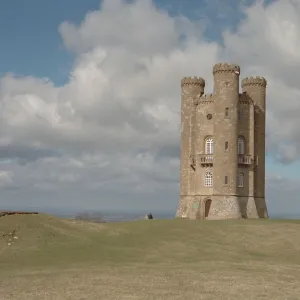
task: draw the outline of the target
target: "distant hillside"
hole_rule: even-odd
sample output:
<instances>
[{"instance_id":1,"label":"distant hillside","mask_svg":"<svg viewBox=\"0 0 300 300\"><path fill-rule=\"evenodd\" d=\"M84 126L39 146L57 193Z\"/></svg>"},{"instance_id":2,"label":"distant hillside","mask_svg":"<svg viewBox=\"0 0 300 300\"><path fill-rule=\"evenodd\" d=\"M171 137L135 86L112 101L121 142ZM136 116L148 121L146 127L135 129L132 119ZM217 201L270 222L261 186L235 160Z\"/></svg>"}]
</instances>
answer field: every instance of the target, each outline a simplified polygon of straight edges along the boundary
<instances>
[{"instance_id":1,"label":"distant hillside","mask_svg":"<svg viewBox=\"0 0 300 300\"><path fill-rule=\"evenodd\" d=\"M40 215L17 215L0 217L0 269L27 266L27 265L62 264L72 264L77 262L112 263L132 263L140 260L158 263L164 261L177 263L207 259L212 260L225 259L229 261L238 257L245 259L267 259L271 261L276 259L300 263L300 256L294 251L300 244L299 226L300 221L256 220L200 221L173 219L175 220L144 220L128 222L98 224L89 222L60 219L52 216L42 214Z\"/></svg>"}]
</instances>

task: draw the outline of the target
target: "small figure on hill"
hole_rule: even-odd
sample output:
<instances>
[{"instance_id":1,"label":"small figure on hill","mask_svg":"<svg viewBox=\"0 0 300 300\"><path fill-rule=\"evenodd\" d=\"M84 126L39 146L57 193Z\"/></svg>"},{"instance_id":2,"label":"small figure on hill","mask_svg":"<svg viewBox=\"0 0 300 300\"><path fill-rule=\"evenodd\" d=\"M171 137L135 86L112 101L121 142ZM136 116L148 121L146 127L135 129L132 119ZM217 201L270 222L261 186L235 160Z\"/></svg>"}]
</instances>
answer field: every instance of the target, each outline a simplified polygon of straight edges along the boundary
<instances>
[{"instance_id":1,"label":"small figure on hill","mask_svg":"<svg viewBox=\"0 0 300 300\"><path fill-rule=\"evenodd\" d=\"M145 217L146 221L147 220L153 219L153 217L151 213L149 215L148 213Z\"/></svg>"}]
</instances>

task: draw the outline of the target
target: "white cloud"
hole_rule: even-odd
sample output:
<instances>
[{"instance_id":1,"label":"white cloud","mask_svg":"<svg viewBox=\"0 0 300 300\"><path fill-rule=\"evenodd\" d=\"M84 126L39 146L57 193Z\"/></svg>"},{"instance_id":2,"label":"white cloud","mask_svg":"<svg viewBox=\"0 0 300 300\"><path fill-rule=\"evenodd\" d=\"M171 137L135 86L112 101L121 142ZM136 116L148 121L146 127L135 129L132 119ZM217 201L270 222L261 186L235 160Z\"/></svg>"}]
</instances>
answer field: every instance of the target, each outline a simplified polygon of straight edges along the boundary
<instances>
[{"instance_id":1,"label":"white cloud","mask_svg":"<svg viewBox=\"0 0 300 300\"><path fill-rule=\"evenodd\" d=\"M96 48L100 47L107 50L125 49L133 54L147 57L161 53L165 54L169 53L176 47L180 46L179 36L183 35L193 38L198 35L201 30L183 16L172 18L166 12L156 9L151 0L141 0L137 1L132 5L120 0L114 0L110 1L102 1L101 10L88 13L85 17L83 22L78 26L68 22L64 22L59 29L66 45L69 49L78 53L88 52Z\"/></svg>"},{"instance_id":2,"label":"white cloud","mask_svg":"<svg viewBox=\"0 0 300 300\"><path fill-rule=\"evenodd\" d=\"M259 2L245 9L245 18L234 32L228 31L224 32L224 47L216 42L208 42L203 35L204 27L201 22L192 21L182 16L172 17L156 8L150 0L142 0L131 3L119 0L104 0L99 11L88 12L80 25L65 22L59 26L59 31L68 50L76 53L76 59L68 81L65 85L57 87L50 80L30 77L19 77L9 74L0 79L1 127L0 143L6 150L0 149L0 158L13 160L4 166L15 175L9 184L22 190L49 189L56 192L56 197L64 198L71 189L94 189L106 199L96 203L100 206L115 199L113 195L124 195L124 203L115 205L126 207L132 205L149 206L148 196L156 206L176 207L178 198L179 163L178 158L179 137L180 79L184 76L203 76L207 81L207 93L212 91L212 65L217 62L227 60L240 64L243 76L260 75L268 78L268 151L279 160L290 163L299 158L300 148L299 116L300 110L299 97L300 93L298 69L300 64L299 42L300 3L292 0L280 0L266 6ZM145 195L145 199L137 199L136 192ZM86 198L96 199L86 191ZM9 147L19 148L13 154ZM236 10L227 10L232 14ZM16 162L17 155L21 160Z\"/></svg>"},{"instance_id":3,"label":"white cloud","mask_svg":"<svg viewBox=\"0 0 300 300\"><path fill-rule=\"evenodd\" d=\"M0 169L0 187L6 186L7 185L11 183L13 178L13 173L9 171L1 171Z\"/></svg>"}]
</instances>

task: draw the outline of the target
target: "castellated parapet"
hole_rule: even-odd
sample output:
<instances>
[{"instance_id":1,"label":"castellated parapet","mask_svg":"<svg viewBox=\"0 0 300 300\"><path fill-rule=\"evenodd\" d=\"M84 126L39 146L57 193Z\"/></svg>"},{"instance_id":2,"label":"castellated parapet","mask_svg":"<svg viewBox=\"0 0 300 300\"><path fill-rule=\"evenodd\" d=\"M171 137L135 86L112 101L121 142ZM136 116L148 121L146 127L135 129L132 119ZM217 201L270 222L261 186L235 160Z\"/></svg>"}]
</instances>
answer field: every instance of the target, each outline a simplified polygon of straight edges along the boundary
<instances>
[{"instance_id":1,"label":"castellated parapet","mask_svg":"<svg viewBox=\"0 0 300 300\"><path fill-rule=\"evenodd\" d=\"M215 64L213 68L213 75L215 75L217 73L234 73L239 74L240 72L240 68L239 66L235 64L223 63L217 63L219 64Z\"/></svg>"},{"instance_id":2,"label":"castellated parapet","mask_svg":"<svg viewBox=\"0 0 300 300\"><path fill-rule=\"evenodd\" d=\"M205 103L212 103L214 98L213 99L213 94L206 94L202 95L199 99L198 104Z\"/></svg>"},{"instance_id":3,"label":"castellated parapet","mask_svg":"<svg viewBox=\"0 0 300 300\"><path fill-rule=\"evenodd\" d=\"M247 77L242 80L241 84L242 88L248 86L258 86L265 87L267 86L267 82L265 78L263 77L255 76L257 77Z\"/></svg>"},{"instance_id":4,"label":"castellated parapet","mask_svg":"<svg viewBox=\"0 0 300 300\"><path fill-rule=\"evenodd\" d=\"M180 182L180 199L176 215L178 217L196 219L258 218L267 218L268 214L265 199L265 139L266 79L262 77L250 77L242 80L242 93L239 92L239 84L240 68L237 64L219 63L213 66L214 88L213 94L204 94L205 80L200 77L186 77L181 80L182 93L181 98L181 147Z\"/></svg>"},{"instance_id":5,"label":"castellated parapet","mask_svg":"<svg viewBox=\"0 0 300 300\"><path fill-rule=\"evenodd\" d=\"M204 89L205 85L205 80L203 78L199 77L195 77L197 76L193 77L184 77L181 81L181 87L186 86L194 85L203 87Z\"/></svg>"}]
</instances>

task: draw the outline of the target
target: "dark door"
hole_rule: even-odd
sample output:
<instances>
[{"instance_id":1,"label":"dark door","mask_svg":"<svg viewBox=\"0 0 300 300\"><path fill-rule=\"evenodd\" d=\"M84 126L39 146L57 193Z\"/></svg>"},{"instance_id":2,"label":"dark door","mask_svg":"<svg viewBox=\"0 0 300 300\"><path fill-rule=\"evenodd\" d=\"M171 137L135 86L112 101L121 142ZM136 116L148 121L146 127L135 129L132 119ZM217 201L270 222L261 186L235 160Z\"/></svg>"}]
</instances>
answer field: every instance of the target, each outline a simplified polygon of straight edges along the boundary
<instances>
[{"instance_id":1,"label":"dark door","mask_svg":"<svg viewBox=\"0 0 300 300\"><path fill-rule=\"evenodd\" d=\"M209 200L206 200L205 205L205 217L208 217L211 204L212 200L211 199L207 199Z\"/></svg>"}]
</instances>

